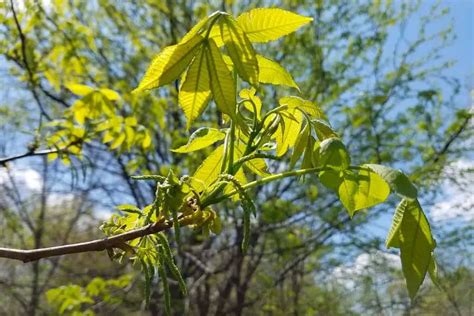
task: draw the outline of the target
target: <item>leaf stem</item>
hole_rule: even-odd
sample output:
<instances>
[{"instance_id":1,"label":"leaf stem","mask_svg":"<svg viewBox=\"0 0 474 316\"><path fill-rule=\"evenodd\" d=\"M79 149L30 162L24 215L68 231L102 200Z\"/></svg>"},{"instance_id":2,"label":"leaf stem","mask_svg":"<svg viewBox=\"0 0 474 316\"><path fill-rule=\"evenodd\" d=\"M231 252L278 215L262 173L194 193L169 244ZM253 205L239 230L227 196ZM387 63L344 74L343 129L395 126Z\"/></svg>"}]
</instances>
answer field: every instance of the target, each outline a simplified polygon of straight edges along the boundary
<instances>
[{"instance_id":1,"label":"leaf stem","mask_svg":"<svg viewBox=\"0 0 474 316\"><path fill-rule=\"evenodd\" d=\"M320 167L316 168L312 168L302 169L284 172L276 174L253 181L246 184L241 187L245 190L261 185L286 178L291 177L299 176L311 173L316 173L327 170L333 170L328 167ZM206 199L203 200L202 205L203 208L213 204L216 204L238 193L237 189L232 191L215 198L212 198L211 195Z\"/></svg>"}]
</instances>

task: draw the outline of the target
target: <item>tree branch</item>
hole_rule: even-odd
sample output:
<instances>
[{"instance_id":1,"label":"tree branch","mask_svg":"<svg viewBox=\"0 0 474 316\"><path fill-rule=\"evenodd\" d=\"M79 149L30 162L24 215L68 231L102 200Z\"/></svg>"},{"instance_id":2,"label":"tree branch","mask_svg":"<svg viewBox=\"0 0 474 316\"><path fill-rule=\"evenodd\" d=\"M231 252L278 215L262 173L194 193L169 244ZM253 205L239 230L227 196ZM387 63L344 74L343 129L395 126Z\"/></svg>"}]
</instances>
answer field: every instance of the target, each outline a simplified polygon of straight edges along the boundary
<instances>
[{"instance_id":1,"label":"tree branch","mask_svg":"<svg viewBox=\"0 0 474 316\"><path fill-rule=\"evenodd\" d=\"M20 159L27 157L36 156L42 156L47 155L53 153L57 153L60 151L57 149L45 149L47 150L32 151L28 151L24 153L2 158L0 158L0 165L6 166L8 162Z\"/></svg>"},{"instance_id":2,"label":"tree branch","mask_svg":"<svg viewBox=\"0 0 474 316\"><path fill-rule=\"evenodd\" d=\"M5 248L0 248L0 258L5 258L23 261L25 263L40 260L38 259L46 258L68 254L80 253L96 251L102 251L113 248L117 248L122 244L127 241L153 234L166 230L172 227L172 222L169 221L165 222L156 222L141 228L110 237L79 243L52 247L28 250Z\"/></svg>"}]
</instances>

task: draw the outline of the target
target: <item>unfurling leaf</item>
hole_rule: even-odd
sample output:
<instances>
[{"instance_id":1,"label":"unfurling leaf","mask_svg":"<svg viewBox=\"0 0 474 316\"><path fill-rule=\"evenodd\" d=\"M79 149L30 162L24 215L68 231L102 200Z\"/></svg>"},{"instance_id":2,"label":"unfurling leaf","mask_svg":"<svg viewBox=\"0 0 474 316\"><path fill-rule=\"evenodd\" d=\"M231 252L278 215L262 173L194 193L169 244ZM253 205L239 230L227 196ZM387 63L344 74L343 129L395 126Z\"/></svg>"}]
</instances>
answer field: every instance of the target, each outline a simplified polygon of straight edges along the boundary
<instances>
[{"instance_id":1,"label":"unfurling leaf","mask_svg":"<svg viewBox=\"0 0 474 316\"><path fill-rule=\"evenodd\" d=\"M179 103L185 114L187 121L187 128L189 129L193 121L203 112L209 101L211 96L209 72L208 73L207 59L205 55L204 48L202 48L196 56L184 77L178 95Z\"/></svg>"},{"instance_id":2,"label":"unfurling leaf","mask_svg":"<svg viewBox=\"0 0 474 316\"><path fill-rule=\"evenodd\" d=\"M135 93L159 87L175 80L180 76L189 65L203 41L203 37L196 35L185 42L179 43L179 44L167 47L156 56L152 61L138 87L132 92Z\"/></svg>"},{"instance_id":3,"label":"unfurling leaf","mask_svg":"<svg viewBox=\"0 0 474 316\"><path fill-rule=\"evenodd\" d=\"M258 66L259 72L258 77L258 81L262 83L266 83L276 85L283 85L295 88L299 90L299 88L293 79L291 75L281 65L274 61L264 57L260 55L257 55Z\"/></svg>"},{"instance_id":4,"label":"unfurling leaf","mask_svg":"<svg viewBox=\"0 0 474 316\"><path fill-rule=\"evenodd\" d=\"M278 39L282 36L292 33L302 26L312 21L313 19L309 17L305 17L288 11L276 8L256 8L242 14L237 19L238 23L252 42L266 42Z\"/></svg>"},{"instance_id":5,"label":"unfurling leaf","mask_svg":"<svg viewBox=\"0 0 474 316\"><path fill-rule=\"evenodd\" d=\"M203 127L195 131L190 137L187 144L180 147L171 151L178 153L187 153L202 149L207 147L225 138L225 133L216 129L212 128L207 128Z\"/></svg>"}]
</instances>

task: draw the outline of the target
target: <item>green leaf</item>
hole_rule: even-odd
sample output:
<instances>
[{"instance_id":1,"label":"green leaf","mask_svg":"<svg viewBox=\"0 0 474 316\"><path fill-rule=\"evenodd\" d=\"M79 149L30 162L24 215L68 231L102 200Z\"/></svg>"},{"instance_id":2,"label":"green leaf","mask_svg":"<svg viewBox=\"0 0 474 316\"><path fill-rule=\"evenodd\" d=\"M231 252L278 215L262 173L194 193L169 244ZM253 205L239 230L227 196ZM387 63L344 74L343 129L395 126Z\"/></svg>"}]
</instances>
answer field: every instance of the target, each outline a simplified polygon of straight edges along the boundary
<instances>
[{"instance_id":1,"label":"green leaf","mask_svg":"<svg viewBox=\"0 0 474 316\"><path fill-rule=\"evenodd\" d=\"M429 275L434 285L435 284L438 288L440 285L438 275L438 268L434 254L432 254L430 264L428 270Z\"/></svg>"},{"instance_id":2,"label":"green leaf","mask_svg":"<svg viewBox=\"0 0 474 316\"><path fill-rule=\"evenodd\" d=\"M367 164L363 165L369 168L381 176L390 186L393 191L397 193L404 198L413 199L417 199L417 190L406 175L402 171L398 170L388 167L382 165L374 164Z\"/></svg>"},{"instance_id":3,"label":"green leaf","mask_svg":"<svg viewBox=\"0 0 474 316\"><path fill-rule=\"evenodd\" d=\"M355 211L376 205L385 201L390 192L388 184L377 174L367 169L361 169L358 174L353 173L346 170L344 173L343 180L338 190L339 197L351 216L354 216Z\"/></svg>"},{"instance_id":4,"label":"green leaf","mask_svg":"<svg viewBox=\"0 0 474 316\"><path fill-rule=\"evenodd\" d=\"M308 138L310 134L310 128L308 123L298 135L293 151L290 161L290 163L289 167L292 168L294 167L296 163L302 155L307 149Z\"/></svg>"},{"instance_id":5,"label":"green leaf","mask_svg":"<svg viewBox=\"0 0 474 316\"><path fill-rule=\"evenodd\" d=\"M203 112L209 101L211 96L209 72L208 73L207 58L206 60L204 49L201 49L193 61L190 67L184 77L178 95L179 103L185 114L187 121L187 129L189 129L193 121Z\"/></svg>"},{"instance_id":6,"label":"green leaf","mask_svg":"<svg viewBox=\"0 0 474 316\"><path fill-rule=\"evenodd\" d=\"M325 140L320 143L320 162L321 166L325 166L330 167L337 169L343 170L349 167L351 162L350 157L344 145L339 138L330 138Z\"/></svg>"},{"instance_id":7,"label":"green leaf","mask_svg":"<svg viewBox=\"0 0 474 316\"><path fill-rule=\"evenodd\" d=\"M396 209L392 220L392 224L387 237L386 240L386 247L389 248L400 248L399 232L403 218L403 215L407 206L406 200L402 200L399 204Z\"/></svg>"},{"instance_id":8,"label":"green leaf","mask_svg":"<svg viewBox=\"0 0 474 316\"><path fill-rule=\"evenodd\" d=\"M123 205L119 205L115 207L120 211L132 213L136 213L137 214L142 215L142 213L141 209L136 206L128 204L121 204Z\"/></svg>"},{"instance_id":9,"label":"green leaf","mask_svg":"<svg viewBox=\"0 0 474 316\"><path fill-rule=\"evenodd\" d=\"M217 179L220 173L221 167L223 162L223 158L224 146L220 145L206 158L198 168L194 174L191 183L193 187L197 188L201 188L205 189Z\"/></svg>"},{"instance_id":10,"label":"green leaf","mask_svg":"<svg viewBox=\"0 0 474 316\"><path fill-rule=\"evenodd\" d=\"M291 148L295 145L297 139L300 132L303 121L303 115L300 111L295 108L290 108L286 110L285 109L284 114L289 114L282 116L282 122L278 128L276 135L276 146L277 144L276 154L278 157L282 156Z\"/></svg>"},{"instance_id":11,"label":"green leaf","mask_svg":"<svg viewBox=\"0 0 474 316\"><path fill-rule=\"evenodd\" d=\"M173 152L180 153L187 153L202 149L211 145L218 141L225 139L225 133L213 128L208 128L202 127L195 131L190 137L187 144L180 147L176 149L172 149Z\"/></svg>"},{"instance_id":12,"label":"green leaf","mask_svg":"<svg viewBox=\"0 0 474 316\"><path fill-rule=\"evenodd\" d=\"M120 95L115 91L111 89L104 88L99 90L99 92L105 96L108 100L113 101L117 101L121 99Z\"/></svg>"},{"instance_id":13,"label":"green leaf","mask_svg":"<svg viewBox=\"0 0 474 316\"><path fill-rule=\"evenodd\" d=\"M259 72L258 75L258 81L262 83L266 83L276 85L283 85L295 88L299 90L299 88L295 82L290 74L281 65L274 61L264 57L260 55L257 55L258 67Z\"/></svg>"},{"instance_id":14,"label":"green leaf","mask_svg":"<svg viewBox=\"0 0 474 316\"><path fill-rule=\"evenodd\" d=\"M65 84L66 88L72 92L74 94L80 96L84 96L89 94L95 91L95 89L86 85L72 83L69 83Z\"/></svg>"},{"instance_id":15,"label":"green leaf","mask_svg":"<svg viewBox=\"0 0 474 316\"><path fill-rule=\"evenodd\" d=\"M232 118L236 118L235 109L236 111L236 101L235 82L224 61L218 48L213 40L209 39L207 43L206 56L211 86L211 90L218 108L222 112L228 115Z\"/></svg>"},{"instance_id":16,"label":"green leaf","mask_svg":"<svg viewBox=\"0 0 474 316\"><path fill-rule=\"evenodd\" d=\"M286 35L295 31L300 27L312 21L313 19L309 17L305 17L291 12L276 8L260 8L256 9L253 9L240 15L236 20L252 42L266 42L280 38L282 36Z\"/></svg>"},{"instance_id":17,"label":"green leaf","mask_svg":"<svg viewBox=\"0 0 474 316\"><path fill-rule=\"evenodd\" d=\"M302 98L294 96L288 96L279 99L279 104L283 106L284 105L288 106L288 108L293 109L299 109L303 111L311 117L314 118L320 119L324 119L325 117L324 113L322 111L317 105L310 101L302 99Z\"/></svg>"},{"instance_id":18,"label":"green leaf","mask_svg":"<svg viewBox=\"0 0 474 316\"><path fill-rule=\"evenodd\" d=\"M244 102L243 104L246 109L253 113L256 111L256 115L258 119L261 119L261 113L262 103L261 99L257 96L255 95L256 91L253 87L249 89L243 89L239 92L239 96L240 98L245 100L249 100L248 102ZM253 105L255 105L255 109L254 107Z\"/></svg>"},{"instance_id":19,"label":"green leaf","mask_svg":"<svg viewBox=\"0 0 474 316\"><path fill-rule=\"evenodd\" d=\"M389 186L380 176L368 169L360 169L358 173L356 173L350 170L338 171L333 170L321 172L320 177L321 182L327 187L336 191L342 203L352 218L356 211L370 207L384 202L388 196L390 192Z\"/></svg>"},{"instance_id":20,"label":"green leaf","mask_svg":"<svg viewBox=\"0 0 474 316\"><path fill-rule=\"evenodd\" d=\"M312 119L312 124L314 127L317 136L320 141L330 138L338 137L337 133L335 132L327 121L322 119Z\"/></svg>"},{"instance_id":21,"label":"green leaf","mask_svg":"<svg viewBox=\"0 0 474 316\"><path fill-rule=\"evenodd\" d=\"M432 261L432 253L435 247L435 242L432 236L430 227L426 217L422 210L421 206L417 200L411 200L405 199L401 202L404 203L404 209L403 218L399 232L399 239L402 264L402 268L406 281L410 298L414 298L423 281Z\"/></svg>"},{"instance_id":22,"label":"green leaf","mask_svg":"<svg viewBox=\"0 0 474 316\"><path fill-rule=\"evenodd\" d=\"M151 63L139 85L132 93L135 93L155 88L169 83L177 79L184 71L192 60L203 41L203 37L197 35L192 37L187 41L179 44L167 47L154 58Z\"/></svg>"},{"instance_id":23,"label":"green leaf","mask_svg":"<svg viewBox=\"0 0 474 316\"><path fill-rule=\"evenodd\" d=\"M232 61L239 76L244 80L255 86L258 82L259 72L259 67L255 51L251 43L245 34L237 24L233 18L227 15L220 24L221 36L227 51Z\"/></svg>"}]
</instances>

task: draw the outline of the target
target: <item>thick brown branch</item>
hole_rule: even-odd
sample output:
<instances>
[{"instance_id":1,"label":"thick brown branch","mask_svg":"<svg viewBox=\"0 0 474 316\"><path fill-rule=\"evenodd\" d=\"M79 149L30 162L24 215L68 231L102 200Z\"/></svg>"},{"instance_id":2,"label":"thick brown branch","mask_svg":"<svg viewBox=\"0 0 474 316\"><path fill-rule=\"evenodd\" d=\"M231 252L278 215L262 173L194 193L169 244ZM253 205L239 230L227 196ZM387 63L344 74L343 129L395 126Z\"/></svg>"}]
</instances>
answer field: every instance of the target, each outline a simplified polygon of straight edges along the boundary
<instances>
[{"instance_id":1,"label":"thick brown branch","mask_svg":"<svg viewBox=\"0 0 474 316\"><path fill-rule=\"evenodd\" d=\"M96 251L104 251L104 250L118 247L125 242L169 229L173 224L170 222L158 222L146 226L142 228L123 233L115 236L79 243L72 244L39 249L27 250L3 248L0 248L0 258L5 258L29 262L36 261L43 258L53 257L68 254L80 253Z\"/></svg>"}]
</instances>

